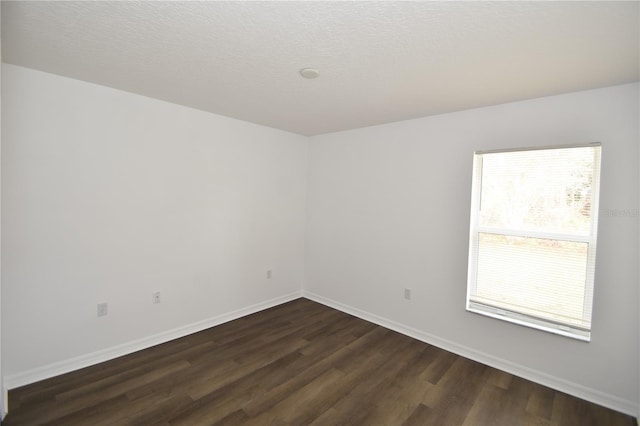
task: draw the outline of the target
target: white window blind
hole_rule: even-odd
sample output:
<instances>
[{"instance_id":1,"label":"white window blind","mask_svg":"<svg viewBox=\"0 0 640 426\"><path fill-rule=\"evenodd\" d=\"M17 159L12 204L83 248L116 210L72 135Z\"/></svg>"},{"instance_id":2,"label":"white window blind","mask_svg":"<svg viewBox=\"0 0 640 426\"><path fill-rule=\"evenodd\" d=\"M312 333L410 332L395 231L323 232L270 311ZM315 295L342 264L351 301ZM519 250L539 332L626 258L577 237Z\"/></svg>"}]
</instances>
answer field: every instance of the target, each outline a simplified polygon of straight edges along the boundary
<instances>
[{"instance_id":1,"label":"white window blind","mask_svg":"<svg viewBox=\"0 0 640 426\"><path fill-rule=\"evenodd\" d=\"M596 245L600 158L600 144L539 149L479 152L474 153L467 302L467 310L583 340L590 340Z\"/></svg>"}]
</instances>

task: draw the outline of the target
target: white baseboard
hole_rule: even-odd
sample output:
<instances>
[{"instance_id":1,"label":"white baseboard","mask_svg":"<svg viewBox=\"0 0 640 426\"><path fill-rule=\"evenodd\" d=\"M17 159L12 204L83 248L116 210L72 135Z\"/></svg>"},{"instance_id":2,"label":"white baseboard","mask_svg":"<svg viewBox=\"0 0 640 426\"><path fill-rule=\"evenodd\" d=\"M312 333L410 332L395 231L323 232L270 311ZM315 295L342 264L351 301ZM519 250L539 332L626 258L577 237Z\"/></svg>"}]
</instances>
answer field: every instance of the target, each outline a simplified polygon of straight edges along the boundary
<instances>
[{"instance_id":1,"label":"white baseboard","mask_svg":"<svg viewBox=\"0 0 640 426\"><path fill-rule=\"evenodd\" d=\"M240 309L150 336L102 350L69 359L19 373L9 375L4 378L5 389L11 389L70 372L106 361L198 332L260 311L293 300L302 296L300 290L289 294L262 302ZM9 401L5 398L5 413L8 412L6 405Z\"/></svg>"},{"instance_id":2,"label":"white baseboard","mask_svg":"<svg viewBox=\"0 0 640 426\"><path fill-rule=\"evenodd\" d=\"M464 357L551 388L635 417L640 415L639 408L634 401L627 400L592 389L578 384L554 377L543 372L526 367L456 343L371 313L338 302L303 289L302 296L309 299L360 318L424 342Z\"/></svg>"}]
</instances>

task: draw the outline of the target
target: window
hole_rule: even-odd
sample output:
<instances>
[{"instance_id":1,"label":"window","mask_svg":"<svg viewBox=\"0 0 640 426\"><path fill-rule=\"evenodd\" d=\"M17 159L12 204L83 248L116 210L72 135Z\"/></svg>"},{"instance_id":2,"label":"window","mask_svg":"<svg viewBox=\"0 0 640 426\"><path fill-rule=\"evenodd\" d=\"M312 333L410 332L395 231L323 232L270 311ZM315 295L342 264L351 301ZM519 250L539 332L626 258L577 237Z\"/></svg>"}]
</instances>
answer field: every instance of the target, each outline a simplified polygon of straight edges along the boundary
<instances>
[{"instance_id":1,"label":"window","mask_svg":"<svg viewBox=\"0 0 640 426\"><path fill-rule=\"evenodd\" d=\"M600 160L600 143L579 146L518 150L476 152L474 156L467 300L467 310L473 312L583 340L590 340L596 245Z\"/></svg>"}]
</instances>

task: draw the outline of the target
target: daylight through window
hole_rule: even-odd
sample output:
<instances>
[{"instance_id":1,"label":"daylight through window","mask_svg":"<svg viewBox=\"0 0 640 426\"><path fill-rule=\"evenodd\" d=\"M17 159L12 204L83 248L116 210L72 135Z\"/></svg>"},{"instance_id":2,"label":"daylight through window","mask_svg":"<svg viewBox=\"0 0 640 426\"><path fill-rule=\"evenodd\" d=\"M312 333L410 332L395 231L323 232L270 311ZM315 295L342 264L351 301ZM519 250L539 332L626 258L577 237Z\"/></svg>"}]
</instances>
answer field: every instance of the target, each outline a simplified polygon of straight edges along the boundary
<instances>
[{"instance_id":1,"label":"daylight through window","mask_svg":"<svg viewBox=\"0 0 640 426\"><path fill-rule=\"evenodd\" d=\"M520 150L476 152L474 158L467 301L467 310L583 340L590 340L596 245L600 158L600 143L580 146Z\"/></svg>"}]
</instances>

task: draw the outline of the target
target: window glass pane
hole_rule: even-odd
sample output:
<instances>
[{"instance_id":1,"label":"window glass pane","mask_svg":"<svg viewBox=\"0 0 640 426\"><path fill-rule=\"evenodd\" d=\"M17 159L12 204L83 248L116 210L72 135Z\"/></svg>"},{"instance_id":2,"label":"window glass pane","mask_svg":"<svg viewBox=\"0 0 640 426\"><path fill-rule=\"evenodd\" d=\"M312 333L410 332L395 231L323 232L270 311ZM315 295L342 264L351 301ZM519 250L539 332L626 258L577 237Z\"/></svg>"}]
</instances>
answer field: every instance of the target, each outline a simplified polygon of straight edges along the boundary
<instances>
[{"instance_id":1,"label":"window glass pane","mask_svg":"<svg viewBox=\"0 0 640 426\"><path fill-rule=\"evenodd\" d=\"M590 328L590 312L585 312L585 287L587 266L588 244L582 243L479 233L476 285L476 291L471 300L477 302L541 318L586 328Z\"/></svg>"},{"instance_id":2,"label":"window glass pane","mask_svg":"<svg viewBox=\"0 0 640 426\"><path fill-rule=\"evenodd\" d=\"M481 187L479 225L485 227L494 227L514 230L569 234L587 236L590 232L591 200L593 179L594 149L590 147L489 153L482 156L482 178Z\"/></svg>"}]
</instances>

